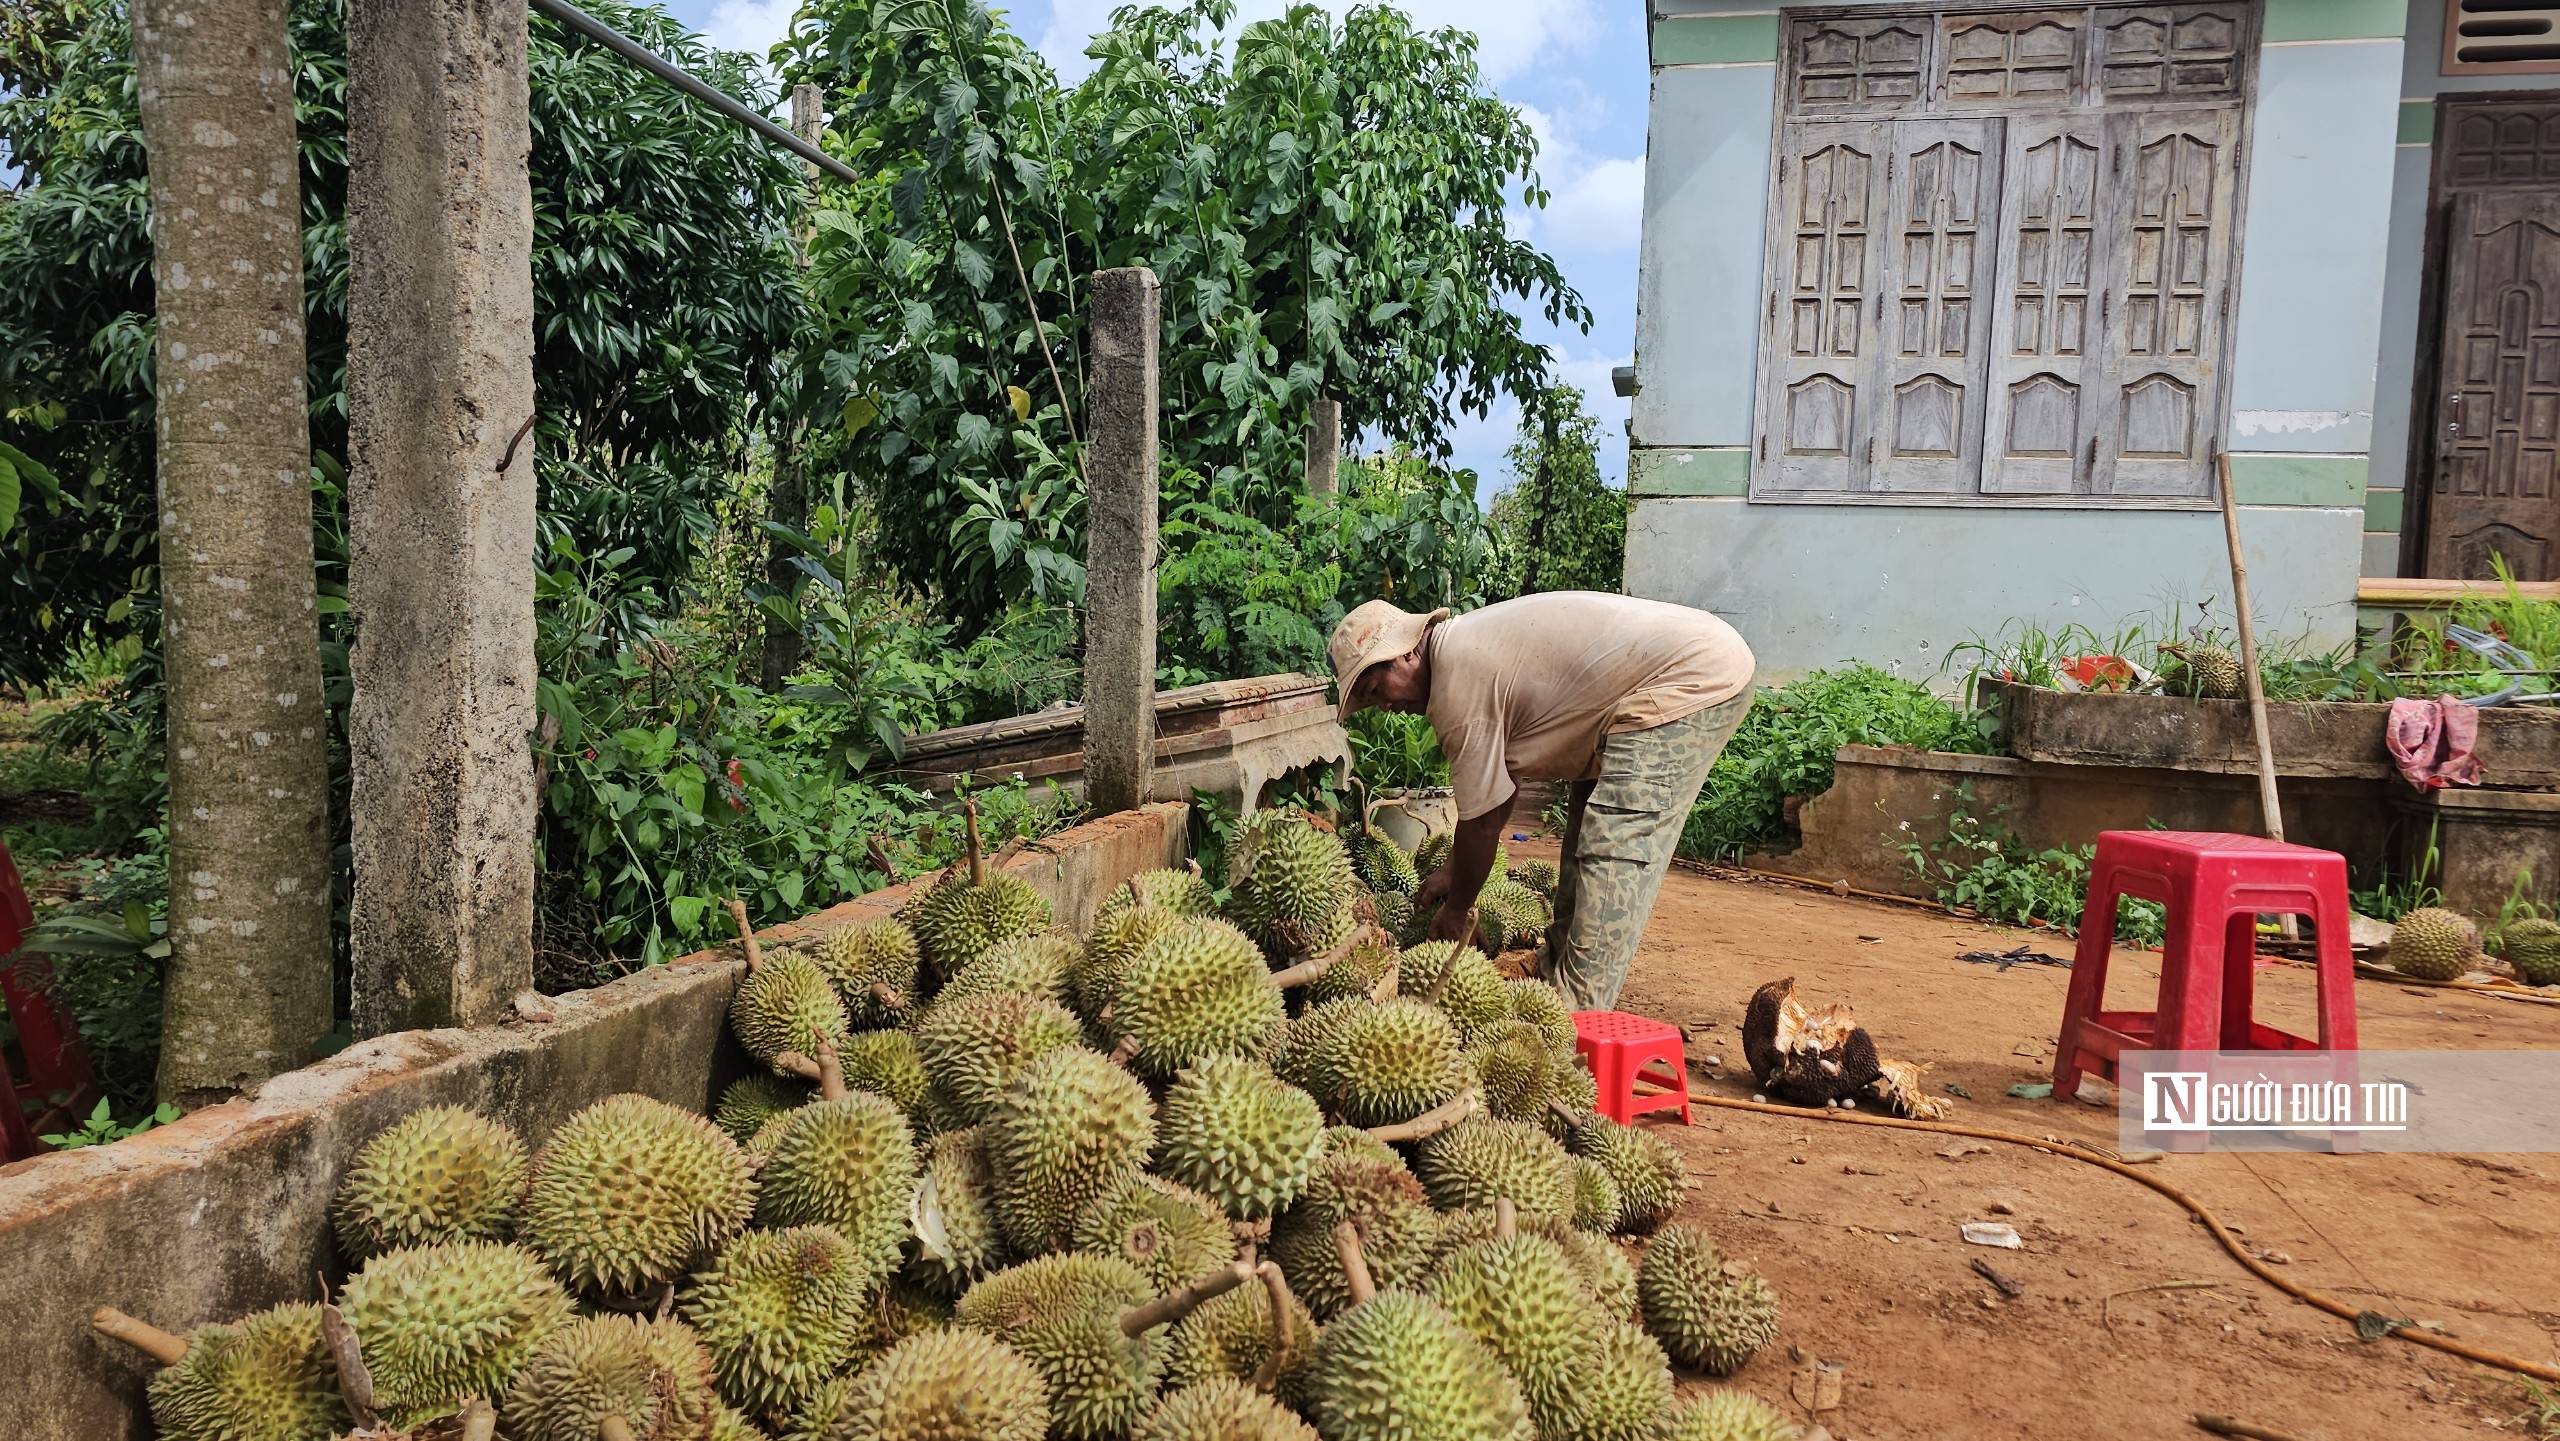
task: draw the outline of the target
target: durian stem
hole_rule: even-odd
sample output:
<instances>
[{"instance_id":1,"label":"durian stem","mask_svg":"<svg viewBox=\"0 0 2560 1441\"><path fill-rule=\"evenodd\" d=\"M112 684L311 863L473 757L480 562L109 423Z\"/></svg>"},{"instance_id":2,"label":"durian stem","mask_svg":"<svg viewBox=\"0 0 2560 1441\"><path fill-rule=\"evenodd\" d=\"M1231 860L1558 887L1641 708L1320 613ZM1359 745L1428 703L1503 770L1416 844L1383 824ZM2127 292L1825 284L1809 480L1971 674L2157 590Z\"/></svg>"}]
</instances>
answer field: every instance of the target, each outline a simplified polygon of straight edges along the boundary
<instances>
[{"instance_id":1,"label":"durian stem","mask_svg":"<svg viewBox=\"0 0 2560 1441\"><path fill-rule=\"evenodd\" d=\"M813 1082L821 1081L824 1073L818 1063L806 1054L798 1051L783 1051L775 1055L770 1063L777 1072Z\"/></svg>"},{"instance_id":2,"label":"durian stem","mask_svg":"<svg viewBox=\"0 0 2560 1441\"><path fill-rule=\"evenodd\" d=\"M1205 873L1196 857L1187 857L1185 863L1189 872L1194 879L1202 879Z\"/></svg>"},{"instance_id":3,"label":"durian stem","mask_svg":"<svg viewBox=\"0 0 2560 1441\"><path fill-rule=\"evenodd\" d=\"M497 1417L494 1409L486 1399L474 1396L466 1400L462 1412L463 1427L461 1433L461 1441L494 1441Z\"/></svg>"},{"instance_id":4,"label":"durian stem","mask_svg":"<svg viewBox=\"0 0 2560 1441\"><path fill-rule=\"evenodd\" d=\"M618 1415L604 1417L599 1427L599 1441L637 1441L628 1420Z\"/></svg>"},{"instance_id":5,"label":"durian stem","mask_svg":"<svg viewBox=\"0 0 2560 1441\"><path fill-rule=\"evenodd\" d=\"M1400 975L1400 955L1390 958L1379 980L1369 993L1369 999L1376 1005L1397 997Z\"/></svg>"},{"instance_id":6,"label":"durian stem","mask_svg":"<svg viewBox=\"0 0 2560 1441\"><path fill-rule=\"evenodd\" d=\"M1108 1059L1116 1065L1126 1067L1134 1058L1140 1048L1140 1043L1135 1036L1124 1036L1109 1054Z\"/></svg>"},{"instance_id":7,"label":"durian stem","mask_svg":"<svg viewBox=\"0 0 2560 1441\"><path fill-rule=\"evenodd\" d=\"M763 963L760 946L742 900L733 896L725 902L743 946L746 965L750 974L755 973Z\"/></svg>"},{"instance_id":8,"label":"durian stem","mask_svg":"<svg viewBox=\"0 0 2560 1441\"><path fill-rule=\"evenodd\" d=\"M1390 1143L1418 1141L1429 1138L1462 1122L1475 1112L1478 1094L1471 1088L1452 1100L1407 1121L1368 1128L1368 1135L1380 1141Z\"/></svg>"},{"instance_id":9,"label":"durian stem","mask_svg":"<svg viewBox=\"0 0 2560 1441\"><path fill-rule=\"evenodd\" d=\"M1347 957L1363 936L1363 928L1354 927L1353 933L1323 955L1304 959L1297 964L1272 975L1274 987L1285 990L1311 983Z\"/></svg>"},{"instance_id":10,"label":"durian stem","mask_svg":"<svg viewBox=\"0 0 2560 1441\"><path fill-rule=\"evenodd\" d=\"M1376 1295L1376 1286L1365 1260L1356 1224L1349 1220L1343 1220L1334 1227L1333 1237L1344 1272L1349 1296L1355 1305L1365 1303Z\"/></svg>"},{"instance_id":11,"label":"durian stem","mask_svg":"<svg viewBox=\"0 0 2560 1441\"><path fill-rule=\"evenodd\" d=\"M880 870L888 883L894 884L898 878L893 860L889 855L880 836L874 834L866 837L866 850L868 858L876 869Z\"/></svg>"},{"instance_id":12,"label":"durian stem","mask_svg":"<svg viewBox=\"0 0 2560 1441\"><path fill-rule=\"evenodd\" d=\"M1559 1100L1552 1100L1548 1103L1548 1110L1555 1116L1569 1129L1578 1129L1584 1122L1588 1113L1578 1111Z\"/></svg>"},{"instance_id":13,"label":"durian stem","mask_svg":"<svg viewBox=\"0 0 2560 1441\"><path fill-rule=\"evenodd\" d=\"M1252 1264L1239 1260L1199 1278L1181 1290L1124 1312L1119 1325L1125 1336L1135 1339L1155 1327L1180 1321L1203 1304L1254 1278L1255 1270Z\"/></svg>"},{"instance_id":14,"label":"durian stem","mask_svg":"<svg viewBox=\"0 0 2560 1441\"><path fill-rule=\"evenodd\" d=\"M823 1101L843 1100L848 1092L838 1051L832 1039L822 1037L817 1043L820 1094Z\"/></svg>"},{"instance_id":15,"label":"durian stem","mask_svg":"<svg viewBox=\"0 0 2560 1441\"><path fill-rule=\"evenodd\" d=\"M1517 1209L1515 1203L1507 1196L1496 1197L1494 1205L1496 1238L1507 1241L1517 1236Z\"/></svg>"},{"instance_id":16,"label":"durian stem","mask_svg":"<svg viewBox=\"0 0 2560 1441\"><path fill-rule=\"evenodd\" d=\"M1466 948L1467 942L1452 943L1452 953L1425 994L1425 999L1435 1006L1440 1004L1458 966L1458 952ZM1479 908L1470 907L1467 913L1466 934L1470 942L1476 937L1479 926Z\"/></svg>"},{"instance_id":17,"label":"durian stem","mask_svg":"<svg viewBox=\"0 0 2560 1441\"><path fill-rule=\"evenodd\" d=\"M1274 1339L1272 1350L1251 1378L1254 1388L1267 1392L1274 1387L1283 1361L1294 1347L1293 1298L1283 1273L1276 1263L1263 1261L1256 1272L1264 1284L1272 1312Z\"/></svg>"},{"instance_id":18,"label":"durian stem","mask_svg":"<svg viewBox=\"0 0 2560 1441\"><path fill-rule=\"evenodd\" d=\"M870 986L869 993L875 1002L884 1009L894 1013L907 1011L908 1007L906 999L895 992L884 982L875 981Z\"/></svg>"},{"instance_id":19,"label":"durian stem","mask_svg":"<svg viewBox=\"0 0 2560 1441\"><path fill-rule=\"evenodd\" d=\"M973 888L982 888L986 882L986 871L980 834L978 813L974 797L964 799L964 826L966 850L969 868L970 883Z\"/></svg>"},{"instance_id":20,"label":"durian stem","mask_svg":"<svg viewBox=\"0 0 2560 1441\"><path fill-rule=\"evenodd\" d=\"M336 1366L341 1396L361 1429L378 1425L373 1378L362 1356L359 1338L341 1310L334 1303L324 1301L321 1308L321 1333Z\"/></svg>"},{"instance_id":21,"label":"durian stem","mask_svg":"<svg viewBox=\"0 0 2560 1441\"><path fill-rule=\"evenodd\" d=\"M174 1366L182 1360L188 1348L187 1340L140 1320L111 1306L101 1306L93 1312L92 1325L101 1334L141 1350L164 1366Z\"/></svg>"}]
</instances>

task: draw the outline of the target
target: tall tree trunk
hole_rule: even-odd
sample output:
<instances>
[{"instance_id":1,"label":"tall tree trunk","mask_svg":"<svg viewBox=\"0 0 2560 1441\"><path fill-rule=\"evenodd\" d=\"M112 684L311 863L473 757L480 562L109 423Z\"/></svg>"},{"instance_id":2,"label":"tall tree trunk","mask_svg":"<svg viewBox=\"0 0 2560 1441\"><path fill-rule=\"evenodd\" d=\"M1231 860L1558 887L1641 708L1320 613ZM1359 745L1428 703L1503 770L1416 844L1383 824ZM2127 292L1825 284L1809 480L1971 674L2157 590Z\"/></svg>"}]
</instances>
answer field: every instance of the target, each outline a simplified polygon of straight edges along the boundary
<instances>
[{"instance_id":1,"label":"tall tree trunk","mask_svg":"<svg viewBox=\"0 0 2560 1441\"><path fill-rule=\"evenodd\" d=\"M1559 440L1559 428L1554 396L1551 391L1541 391L1538 402L1542 415L1541 445L1533 480L1537 488L1521 588L1523 595L1538 591L1538 573L1549 542L1550 523L1556 503L1555 487L1555 453Z\"/></svg>"},{"instance_id":2,"label":"tall tree trunk","mask_svg":"<svg viewBox=\"0 0 2560 1441\"><path fill-rule=\"evenodd\" d=\"M770 523L804 534L808 524L807 467L805 457L806 419L796 414L784 416L775 431L773 469L768 498ZM768 616L760 653L760 683L767 692L779 692L799 665L802 654L802 630L797 626ZM812 146L821 142L823 120L822 93L815 84L797 84L792 93L793 130ZM768 538L767 585L775 594L795 598L800 590L800 571L790 562L795 550L779 538ZM819 173L816 166L802 162L809 187L808 202L795 229L795 246L804 275L810 263L808 247Z\"/></svg>"},{"instance_id":3,"label":"tall tree trunk","mask_svg":"<svg viewBox=\"0 0 2560 1441\"><path fill-rule=\"evenodd\" d=\"M317 639L305 371L302 247L293 83L283 0L134 0L132 29L153 216L160 556L168 717L170 958L157 1089L184 1104L221 1097L302 1063L332 1022L326 720Z\"/></svg>"}]
</instances>

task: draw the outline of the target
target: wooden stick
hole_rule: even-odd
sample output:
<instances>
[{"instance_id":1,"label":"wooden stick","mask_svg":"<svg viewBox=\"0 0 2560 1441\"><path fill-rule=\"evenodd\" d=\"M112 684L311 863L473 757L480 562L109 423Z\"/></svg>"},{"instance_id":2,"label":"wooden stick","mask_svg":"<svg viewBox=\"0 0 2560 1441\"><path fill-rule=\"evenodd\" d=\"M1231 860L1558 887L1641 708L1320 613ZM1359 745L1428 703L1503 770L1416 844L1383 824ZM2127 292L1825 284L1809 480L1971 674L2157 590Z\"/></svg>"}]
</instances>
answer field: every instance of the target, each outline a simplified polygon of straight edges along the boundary
<instances>
[{"instance_id":1,"label":"wooden stick","mask_svg":"<svg viewBox=\"0 0 2560 1441\"><path fill-rule=\"evenodd\" d=\"M1376 1295L1376 1286L1365 1260L1355 1223L1344 1219L1332 1231L1338 1254L1345 1273L1347 1288L1354 1305L1364 1303Z\"/></svg>"},{"instance_id":2,"label":"wooden stick","mask_svg":"<svg viewBox=\"0 0 2560 1441\"><path fill-rule=\"evenodd\" d=\"M2192 1417L2193 1425L2214 1435L2241 1438L2245 1441L2302 1441L2293 1433L2256 1425L2221 1416L2200 1414Z\"/></svg>"},{"instance_id":3,"label":"wooden stick","mask_svg":"<svg viewBox=\"0 0 2560 1441\"><path fill-rule=\"evenodd\" d=\"M1436 1135L1462 1122L1475 1112L1478 1094L1471 1088L1452 1100L1407 1121L1368 1128L1368 1135L1380 1141L1390 1143L1417 1141Z\"/></svg>"},{"instance_id":4,"label":"wooden stick","mask_svg":"<svg viewBox=\"0 0 2560 1441\"><path fill-rule=\"evenodd\" d=\"M746 963L751 976L762 965L762 952L742 900L733 896L726 901L726 906L734 922L743 946Z\"/></svg>"},{"instance_id":5,"label":"wooden stick","mask_svg":"<svg viewBox=\"0 0 2560 1441\"><path fill-rule=\"evenodd\" d=\"M1390 958L1379 980L1370 990L1369 999L1374 1003L1382 1003L1395 997L1398 992L1401 959L1400 954Z\"/></svg>"},{"instance_id":6,"label":"wooden stick","mask_svg":"<svg viewBox=\"0 0 2560 1441\"><path fill-rule=\"evenodd\" d=\"M1441 1002L1457 967L1460 953L1470 948L1477 935L1479 920L1479 909L1471 906L1467 914L1467 940L1451 943L1453 948L1449 958L1424 994L1424 998L1435 1006Z\"/></svg>"},{"instance_id":7,"label":"wooden stick","mask_svg":"<svg viewBox=\"0 0 2560 1441\"><path fill-rule=\"evenodd\" d=\"M986 880L986 866L982 851L978 813L974 797L964 798L964 826L966 851L971 887L976 888L984 887Z\"/></svg>"},{"instance_id":8,"label":"wooden stick","mask_svg":"<svg viewBox=\"0 0 2560 1441\"><path fill-rule=\"evenodd\" d=\"M1274 1341L1271 1351L1251 1380L1256 1389L1267 1392L1275 1385L1283 1362L1294 1346L1292 1313L1295 1303L1282 1271L1274 1262L1264 1261L1256 1269L1264 1284L1273 1316Z\"/></svg>"},{"instance_id":9,"label":"wooden stick","mask_svg":"<svg viewBox=\"0 0 2560 1441\"><path fill-rule=\"evenodd\" d=\"M373 1428L379 1424L373 1379L361 1353L359 1338L341 1310L332 1302L324 1301L321 1310L321 1333L334 1361L338 1375L340 1392L359 1430Z\"/></svg>"},{"instance_id":10,"label":"wooden stick","mask_svg":"<svg viewBox=\"0 0 2560 1441\"><path fill-rule=\"evenodd\" d=\"M1119 1325L1125 1337L1137 1338L1156 1326L1178 1322L1206 1302L1255 1278L1256 1270L1251 1263L1237 1260L1196 1280L1180 1290L1124 1312Z\"/></svg>"},{"instance_id":11,"label":"wooden stick","mask_svg":"<svg viewBox=\"0 0 2560 1441\"><path fill-rule=\"evenodd\" d=\"M2270 720L2258 663L2256 641L2249 599L2246 568L2228 451L2216 450L2219 497L2233 585L2233 599L2240 649L2240 666L2254 734L2263 825L2268 838L2283 843L2285 837L2272 750ZM2297 920L2288 914L2282 918L2282 932L2286 940L2299 939Z\"/></svg>"},{"instance_id":12,"label":"wooden stick","mask_svg":"<svg viewBox=\"0 0 2560 1441\"><path fill-rule=\"evenodd\" d=\"M92 1323L94 1328L103 1335L141 1350L164 1366L177 1365L186 1353L189 1344L185 1339L151 1325L110 1306L100 1306L93 1312Z\"/></svg>"}]
</instances>

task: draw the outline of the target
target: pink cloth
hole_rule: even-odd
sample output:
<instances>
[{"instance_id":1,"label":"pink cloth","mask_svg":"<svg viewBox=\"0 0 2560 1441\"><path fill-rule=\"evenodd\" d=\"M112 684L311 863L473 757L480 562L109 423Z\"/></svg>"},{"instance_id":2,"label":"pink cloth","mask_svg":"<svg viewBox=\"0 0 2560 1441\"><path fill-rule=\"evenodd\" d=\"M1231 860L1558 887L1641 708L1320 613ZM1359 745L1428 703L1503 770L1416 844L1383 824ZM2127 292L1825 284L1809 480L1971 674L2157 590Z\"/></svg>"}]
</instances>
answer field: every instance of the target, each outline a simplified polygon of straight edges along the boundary
<instances>
[{"instance_id":1,"label":"pink cloth","mask_svg":"<svg viewBox=\"0 0 2560 1441\"><path fill-rule=\"evenodd\" d=\"M2386 725L2386 744L2403 778L2419 791L2432 791L2454 785L2475 786L2481 783L2484 769L2474 752L2478 727L2478 709L2448 695L2432 701L2402 698L2391 703Z\"/></svg>"}]
</instances>

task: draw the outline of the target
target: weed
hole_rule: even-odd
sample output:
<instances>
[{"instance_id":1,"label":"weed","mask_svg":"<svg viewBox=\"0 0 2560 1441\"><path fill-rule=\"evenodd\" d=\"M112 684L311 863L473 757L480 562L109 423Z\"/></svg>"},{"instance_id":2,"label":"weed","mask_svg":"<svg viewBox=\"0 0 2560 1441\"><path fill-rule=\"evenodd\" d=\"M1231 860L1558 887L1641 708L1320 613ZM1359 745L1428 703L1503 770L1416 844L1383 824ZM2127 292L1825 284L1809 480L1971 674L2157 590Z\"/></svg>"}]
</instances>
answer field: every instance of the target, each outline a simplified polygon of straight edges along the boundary
<instances>
[{"instance_id":1,"label":"weed","mask_svg":"<svg viewBox=\"0 0 2560 1441\"><path fill-rule=\"evenodd\" d=\"M2546 1389L2534 1381L2526 1378L2523 1382L2525 1409L2516 1417L2528 1435L2550 1441L2560 1441L2560 1393Z\"/></svg>"},{"instance_id":2,"label":"weed","mask_svg":"<svg viewBox=\"0 0 2560 1441\"><path fill-rule=\"evenodd\" d=\"M111 1143L175 1121L184 1114L176 1105L164 1102L138 1121L129 1125L117 1123L113 1116L110 1101L102 1098L80 1128L73 1132L48 1134L37 1137L41 1142L60 1151Z\"/></svg>"},{"instance_id":3,"label":"weed","mask_svg":"<svg viewBox=\"0 0 2560 1441\"><path fill-rule=\"evenodd\" d=\"M1997 809L1988 820L1971 812L1975 797L1970 785L1959 788L1959 806L1947 815L1945 836L1931 844L1906 839L1899 849L1942 904L1971 911L1989 920L2012 925L2049 927L2076 932L2082 922L2095 847L2033 849L2004 824ZM2128 898L2119 904L2114 937L2120 942L2144 947L2160 945L2165 933L2165 911L2158 903Z\"/></svg>"},{"instance_id":4,"label":"weed","mask_svg":"<svg viewBox=\"0 0 2560 1441\"><path fill-rule=\"evenodd\" d=\"M2385 871L2372 886L2349 891L2351 910L2380 921L2395 922L2413 910L2443 905L2444 893L2433 883L2440 863L2437 828L2431 823L2428 840L2414 875L2399 878Z\"/></svg>"},{"instance_id":5,"label":"weed","mask_svg":"<svg viewBox=\"0 0 2560 1441\"><path fill-rule=\"evenodd\" d=\"M1351 742L1355 774L1375 791L1448 785L1449 767L1430 722L1425 716L1372 709L1355 714L1346 728Z\"/></svg>"}]
</instances>

